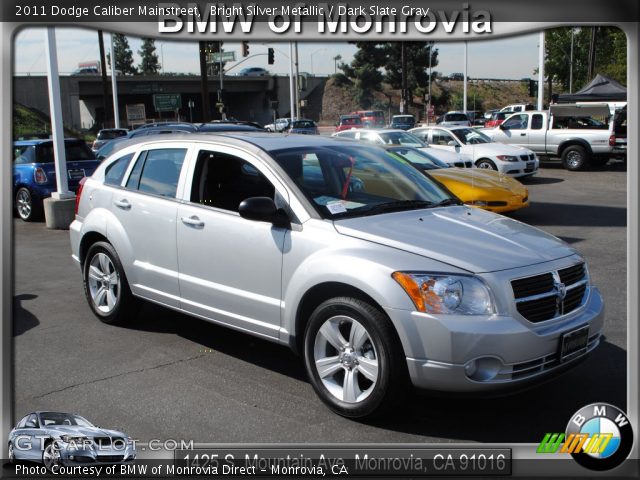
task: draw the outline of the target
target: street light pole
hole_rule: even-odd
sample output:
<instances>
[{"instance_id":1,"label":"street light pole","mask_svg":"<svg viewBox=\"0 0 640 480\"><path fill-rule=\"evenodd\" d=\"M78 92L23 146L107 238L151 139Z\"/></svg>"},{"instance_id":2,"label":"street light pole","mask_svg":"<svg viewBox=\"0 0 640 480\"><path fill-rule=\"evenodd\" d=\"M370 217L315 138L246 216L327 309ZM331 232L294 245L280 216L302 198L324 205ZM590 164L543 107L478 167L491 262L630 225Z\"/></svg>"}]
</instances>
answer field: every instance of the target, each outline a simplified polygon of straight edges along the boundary
<instances>
[{"instance_id":1,"label":"street light pole","mask_svg":"<svg viewBox=\"0 0 640 480\"><path fill-rule=\"evenodd\" d=\"M294 42L290 41L289 46L289 66L290 88L290 113L291 123L293 123L295 115L295 101L294 97L295 95L294 91L295 87L294 85L293 70L293 43Z\"/></svg>"},{"instance_id":2,"label":"street light pole","mask_svg":"<svg viewBox=\"0 0 640 480\"><path fill-rule=\"evenodd\" d=\"M571 37L570 58L570 72L569 87L569 91L570 95L572 93L573 77L573 62L574 40L574 29L572 26L571 31Z\"/></svg>"},{"instance_id":3,"label":"street light pole","mask_svg":"<svg viewBox=\"0 0 640 480\"><path fill-rule=\"evenodd\" d=\"M114 124L115 128L120 128L120 123L118 103L117 83L116 76L115 52L114 43L114 33L111 33L110 46L111 75L112 83L113 106L114 112Z\"/></svg>"}]
</instances>

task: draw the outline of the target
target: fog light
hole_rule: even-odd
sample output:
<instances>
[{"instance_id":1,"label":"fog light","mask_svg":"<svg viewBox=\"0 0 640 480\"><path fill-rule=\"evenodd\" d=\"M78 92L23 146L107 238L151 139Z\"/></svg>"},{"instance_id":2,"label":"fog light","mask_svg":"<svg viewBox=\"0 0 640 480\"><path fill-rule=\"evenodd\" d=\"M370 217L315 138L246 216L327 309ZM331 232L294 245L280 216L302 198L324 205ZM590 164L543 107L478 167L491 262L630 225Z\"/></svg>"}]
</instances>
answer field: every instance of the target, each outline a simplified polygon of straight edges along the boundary
<instances>
[{"instance_id":1,"label":"fog light","mask_svg":"<svg viewBox=\"0 0 640 480\"><path fill-rule=\"evenodd\" d=\"M466 363L464 367L465 373L469 378L473 377L477 370L477 363L476 359Z\"/></svg>"}]
</instances>

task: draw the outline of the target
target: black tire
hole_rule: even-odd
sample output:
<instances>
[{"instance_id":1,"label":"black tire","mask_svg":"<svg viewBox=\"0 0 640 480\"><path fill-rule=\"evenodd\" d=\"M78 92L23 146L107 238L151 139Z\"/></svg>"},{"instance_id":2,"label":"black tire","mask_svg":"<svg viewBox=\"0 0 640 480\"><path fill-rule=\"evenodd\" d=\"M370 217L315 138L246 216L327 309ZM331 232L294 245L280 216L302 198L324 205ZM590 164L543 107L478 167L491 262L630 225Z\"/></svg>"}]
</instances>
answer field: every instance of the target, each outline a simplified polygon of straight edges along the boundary
<instances>
[{"instance_id":1,"label":"black tire","mask_svg":"<svg viewBox=\"0 0 640 480\"><path fill-rule=\"evenodd\" d=\"M131 292L123 267L113 246L107 242L101 241L93 244L88 251L83 264L83 285L88 304L95 315L104 323L113 325L126 323L129 319L137 313L139 303ZM90 270L102 259L101 255L105 255L109 261L106 268L99 268L107 271L100 281L96 281L94 277L90 277ZM94 300L92 292L96 293L101 288L105 288L111 291L116 298L109 307L109 292L105 293L104 297L99 298L99 305ZM117 286L112 284L106 277L113 278L114 273L118 282Z\"/></svg>"},{"instance_id":2,"label":"black tire","mask_svg":"<svg viewBox=\"0 0 640 480\"><path fill-rule=\"evenodd\" d=\"M8 459L11 465L16 463L16 461L14 449L12 442L9 442L8 447Z\"/></svg>"},{"instance_id":3,"label":"black tire","mask_svg":"<svg viewBox=\"0 0 640 480\"><path fill-rule=\"evenodd\" d=\"M476 163L476 168L487 169L497 171L498 169L494 162L493 161L489 159L483 158L484 159L479 159Z\"/></svg>"},{"instance_id":4,"label":"black tire","mask_svg":"<svg viewBox=\"0 0 640 480\"><path fill-rule=\"evenodd\" d=\"M25 187L21 187L16 191L15 200L15 209L19 218L26 222L41 220L43 211L41 202L35 201L29 189Z\"/></svg>"},{"instance_id":5,"label":"black tire","mask_svg":"<svg viewBox=\"0 0 640 480\"><path fill-rule=\"evenodd\" d=\"M375 416L384 413L404 398L409 384L405 357L397 333L388 317L378 309L363 300L349 297L338 297L326 301L319 305L310 316L304 335L304 357L305 365L311 384L322 401L334 412L347 418L359 418ZM366 335L364 343L358 348L358 340L353 342L354 347L350 353L355 363L350 366L345 365L342 360L344 354L325 341L323 349L317 345L326 339L319 331L326 324L337 325L338 330L345 335L357 324L364 329ZM324 376L330 382L336 381L335 388L342 392L341 399L329 389L319 374L316 364L316 352L323 358L335 357L336 351L341 360L332 362L335 366L334 373ZM347 379L347 375L353 375L356 390L361 393L352 401L345 401ZM363 373L362 364L364 360L373 361L377 366L375 382L368 380Z\"/></svg>"},{"instance_id":6,"label":"black tire","mask_svg":"<svg viewBox=\"0 0 640 480\"><path fill-rule=\"evenodd\" d=\"M53 467L61 465L59 453L59 450L56 445L55 441L49 440L45 445L42 454L42 463L48 471L53 472ZM48 459L47 456L49 455L53 456L53 459Z\"/></svg>"},{"instance_id":7,"label":"black tire","mask_svg":"<svg viewBox=\"0 0 640 480\"><path fill-rule=\"evenodd\" d=\"M570 171L577 171L585 169L589 162L589 156L585 148L579 145L571 145L562 151L562 161L565 168Z\"/></svg>"}]
</instances>

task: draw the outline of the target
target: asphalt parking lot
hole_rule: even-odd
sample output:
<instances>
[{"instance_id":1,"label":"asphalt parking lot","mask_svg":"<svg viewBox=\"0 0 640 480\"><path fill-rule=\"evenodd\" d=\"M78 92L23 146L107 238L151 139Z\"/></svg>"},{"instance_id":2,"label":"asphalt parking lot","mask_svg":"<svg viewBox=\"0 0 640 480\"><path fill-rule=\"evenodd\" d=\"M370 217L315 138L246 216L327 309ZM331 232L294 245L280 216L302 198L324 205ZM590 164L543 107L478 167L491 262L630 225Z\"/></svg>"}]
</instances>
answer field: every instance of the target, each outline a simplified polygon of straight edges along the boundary
<instances>
[{"instance_id":1,"label":"asphalt parking lot","mask_svg":"<svg viewBox=\"0 0 640 480\"><path fill-rule=\"evenodd\" d=\"M82 292L81 275L71 261L68 232L47 230L43 223L27 224L15 219L14 387L16 419L33 410L58 410L79 413L98 425L122 430L142 442L154 439L191 439L197 442L271 442L368 443L477 441L482 442L538 442L546 432L563 430L570 415L583 406L598 400L626 409L626 170L620 161L596 171L568 172L558 166L545 165L538 176L525 181L533 201L530 208L511 214L513 218L537 226L569 242L586 256L594 283L601 288L607 305L605 340L590 358L573 370L538 387L508 396L492 398L413 395L402 412L369 422L350 421L332 414L317 398L306 378L301 361L286 348L151 305L144 306L135 322L125 328L103 325L91 313Z\"/></svg>"}]
</instances>

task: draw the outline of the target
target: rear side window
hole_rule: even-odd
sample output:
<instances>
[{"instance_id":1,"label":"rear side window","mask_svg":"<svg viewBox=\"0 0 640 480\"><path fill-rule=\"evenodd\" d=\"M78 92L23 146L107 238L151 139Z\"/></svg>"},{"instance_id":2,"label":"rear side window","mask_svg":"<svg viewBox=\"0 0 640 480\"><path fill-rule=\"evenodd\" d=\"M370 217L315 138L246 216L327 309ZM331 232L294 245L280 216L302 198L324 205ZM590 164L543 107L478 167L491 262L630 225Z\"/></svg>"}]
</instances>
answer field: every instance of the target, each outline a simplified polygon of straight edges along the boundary
<instances>
[{"instance_id":1,"label":"rear side window","mask_svg":"<svg viewBox=\"0 0 640 480\"><path fill-rule=\"evenodd\" d=\"M532 121L531 128L537 130L542 129L543 123L543 118L541 114L534 114L532 117Z\"/></svg>"},{"instance_id":2,"label":"rear side window","mask_svg":"<svg viewBox=\"0 0 640 480\"><path fill-rule=\"evenodd\" d=\"M177 148L164 149L150 150L141 154L127 182L126 187L130 189L161 196L170 197L175 197L180 173L187 149Z\"/></svg>"},{"instance_id":3,"label":"rear side window","mask_svg":"<svg viewBox=\"0 0 640 480\"><path fill-rule=\"evenodd\" d=\"M464 114L446 114L445 117L446 121L468 121L468 117Z\"/></svg>"},{"instance_id":4,"label":"rear side window","mask_svg":"<svg viewBox=\"0 0 640 480\"><path fill-rule=\"evenodd\" d=\"M112 185L117 186L121 185L121 183L129 163L133 157L133 152L120 158L115 161L108 166L105 170L105 178L104 183L108 185Z\"/></svg>"},{"instance_id":5,"label":"rear side window","mask_svg":"<svg viewBox=\"0 0 640 480\"><path fill-rule=\"evenodd\" d=\"M19 164L23 164L34 163L35 159L35 148L31 146L15 146L14 149L14 163Z\"/></svg>"}]
</instances>

